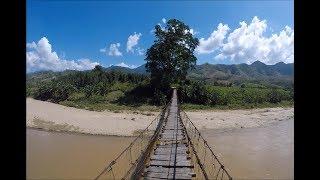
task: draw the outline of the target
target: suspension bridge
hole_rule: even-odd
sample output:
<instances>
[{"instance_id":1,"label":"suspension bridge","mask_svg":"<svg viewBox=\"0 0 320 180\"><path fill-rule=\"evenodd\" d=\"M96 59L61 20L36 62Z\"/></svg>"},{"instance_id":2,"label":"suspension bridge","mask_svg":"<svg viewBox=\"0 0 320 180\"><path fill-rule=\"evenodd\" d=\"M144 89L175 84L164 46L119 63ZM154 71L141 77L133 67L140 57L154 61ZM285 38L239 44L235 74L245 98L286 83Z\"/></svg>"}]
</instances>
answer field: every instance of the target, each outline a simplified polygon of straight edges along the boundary
<instances>
[{"instance_id":1,"label":"suspension bridge","mask_svg":"<svg viewBox=\"0 0 320 180\"><path fill-rule=\"evenodd\" d=\"M118 156L105 167L95 179L182 179L233 179L224 166L213 152L212 148L208 144L196 127L181 108L178 99L176 89L173 89L171 101L165 106L157 117L143 130L139 134L126 149L121 152Z\"/></svg>"}]
</instances>

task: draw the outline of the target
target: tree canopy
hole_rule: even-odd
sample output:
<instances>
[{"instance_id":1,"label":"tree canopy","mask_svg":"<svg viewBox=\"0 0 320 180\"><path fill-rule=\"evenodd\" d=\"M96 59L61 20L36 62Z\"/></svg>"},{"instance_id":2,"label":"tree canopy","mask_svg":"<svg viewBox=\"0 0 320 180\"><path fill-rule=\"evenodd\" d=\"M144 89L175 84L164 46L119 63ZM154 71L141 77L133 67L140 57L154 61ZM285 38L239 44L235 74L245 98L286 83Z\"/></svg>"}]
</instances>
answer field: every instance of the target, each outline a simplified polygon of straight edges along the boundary
<instances>
[{"instance_id":1,"label":"tree canopy","mask_svg":"<svg viewBox=\"0 0 320 180\"><path fill-rule=\"evenodd\" d=\"M190 30L189 26L180 21L176 19L171 19L167 21L165 28L158 25L155 26L155 35L156 39L151 47L147 51L145 60L147 61L146 65L147 71L151 73L151 81L155 86L166 87L168 88L172 83L179 83L183 82L186 78L187 73L188 69L192 68L196 63L197 58L193 55L195 48L199 45L199 40L196 38L194 38Z\"/></svg>"}]
</instances>

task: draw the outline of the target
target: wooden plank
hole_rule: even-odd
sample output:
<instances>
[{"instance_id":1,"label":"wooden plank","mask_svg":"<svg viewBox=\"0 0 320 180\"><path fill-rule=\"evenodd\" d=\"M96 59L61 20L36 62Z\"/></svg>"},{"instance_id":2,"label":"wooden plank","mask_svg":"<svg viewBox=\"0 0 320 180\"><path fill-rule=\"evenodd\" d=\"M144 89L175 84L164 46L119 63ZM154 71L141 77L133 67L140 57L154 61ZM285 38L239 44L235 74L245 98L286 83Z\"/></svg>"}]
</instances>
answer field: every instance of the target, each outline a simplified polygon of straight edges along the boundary
<instances>
[{"instance_id":1,"label":"wooden plank","mask_svg":"<svg viewBox=\"0 0 320 180\"><path fill-rule=\"evenodd\" d=\"M170 153L162 151L155 151L154 154L157 155L169 155ZM190 151L187 152L179 151L175 154L190 154L188 152Z\"/></svg>"},{"instance_id":2,"label":"wooden plank","mask_svg":"<svg viewBox=\"0 0 320 180\"><path fill-rule=\"evenodd\" d=\"M175 140L173 141L185 139L185 137L183 136L178 136L180 135L176 136L164 136L158 139L161 140Z\"/></svg>"},{"instance_id":3,"label":"wooden plank","mask_svg":"<svg viewBox=\"0 0 320 180\"><path fill-rule=\"evenodd\" d=\"M162 138L159 140L164 141L174 141L177 139L175 138ZM186 140L186 137L178 137L177 140L180 141Z\"/></svg>"},{"instance_id":4,"label":"wooden plank","mask_svg":"<svg viewBox=\"0 0 320 180\"><path fill-rule=\"evenodd\" d=\"M185 167L179 168L169 168L160 166L156 167L158 166L150 166L144 170L146 171L144 172L148 172L163 173L173 173L175 169L176 173L184 173L193 174L193 169L191 168Z\"/></svg>"},{"instance_id":5,"label":"wooden plank","mask_svg":"<svg viewBox=\"0 0 320 180\"><path fill-rule=\"evenodd\" d=\"M177 136L180 137L185 137L185 135L183 134L178 134L168 133L164 133L160 135L159 138L164 138L165 137L172 138Z\"/></svg>"},{"instance_id":6,"label":"wooden plank","mask_svg":"<svg viewBox=\"0 0 320 180\"><path fill-rule=\"evenodd\" d=\"M183 132L180 130L175 131L177 130L175 129L172 130L168 129L170 130L164 129L160 132L163 133L176 133L178 131Z\"/></svg>"},{"instance_id":7,"label":"wooden plank","mask_svg":"<svg viewBox=\"0 0 320 180\"><path fill-rule=\"evenodd\" d=\"M176 91L174 91L171 104L169 113L162 128L155 147L153 152L150 156L149 161L149 165L144 171L144 178L147 179L191 179L196 175L193 171L193 165L191 162L189 154L190 152L186 142L185 130L180 120L178 120L178 114L177 116L178 109L177 104Z\"/></svg>"},{"instance_id":8,"label":"wooden plank","mask_svg":"<svg viewBox=\"0 0 320 180\"><path fill-rule=\"evenodd\" d=\"M175 135L185 136L185 134L181 132L164 132L159 135L161 136L167 135L170 136L177 136Z\"/></svg>"},{"instance_id":9,"label":"wooden plank","mask_svg":"<svg viewBox=\"0 0 320 180\"><path fill-rule=\"evenodd\" d=\"M151 157L150 160L153 161L174 161L175 157L172 157L164 155L158 155ZM183 156L185 155L176 157L176 160L179 161L185 161L190 160L186 157L188 156Z\"/></svg>"},{"instance_id":10,"label":"wooden plank","mask_svg":"<svg viewBox=\"0 0 320 180\"><path fill-rule=\"evenodd\" d=\"M175 147L175 145L171 147L156 147L155 151L156 150L163 151L174 151L176 150L181 151L179 150L183 151L187 151L189 149L186 147L179 146ZM171 150L172 149L174 150Z\"/></svg>"},{"instance_id":11,"label":"wooden plank","mask_svg":"<svg viewBox=\"0 0 320 180\"><path fill-rule=\"evenodd\" d=\"M176 137L180 138L184 138L185 136L181 134L162 134L159 139L163 139L168 138L169 139L170 138L174 138L175 140Z\"/></svg>"},{"instance_id":12,"label":"wooden plank","mask_svg":"<svg viewBox=\"0 0 320 180\"><path fill-rule=\"evenodd\" d=\"M174 161L162 161L152 160L149 165L152 166L159 166L174 167L193 167L193 166L189 160L182 161L182 160L176 162L176 163L175 165Z\"/></svg>"},{"instance_id":13,"label":"wooden plank","mask_svg":"<svg viewBox=\"0 0 320 180\"><path fill-rule=\"evenodd\" d=\"M175 141L177 140L165 140L161 139L163 140L159 139L157 144L163 144L161 145L166 144L185 144L186 143L186 139L179 140Z\"/></svg>"},{"instance_id":14,"label":"wooden plank","mask_svg":"<svg viewBox=\"0 0 320 180\"><path fill-rule=\"evenodd\" d=\"M179 173L177 174L176 172L175 176L173 173L167 173L169 174L163 173L155 173L151 172L153 173L146 173L146 177L151 178L169 179L192 179L193 175L191 174L183 173Z\"/></svg>"},{"instance_id":15,"label":"wooden plank","mask_svg":"<svg viewBox=\"0 0 320 180\"><path fill-rule=\"evenodd\" d=\"M157 145L156 148L172 147L173 145L173 147L177 144L173 143L175 144L169 144L161 145ZM187 148L187 144L182 143L178 143L177 146L178 147L183 147Z\"/></svg>"},{"instance_id":16,"label":"wooden plank","mask_svg":"<svg viewBox=\"0 0 320 180\"><path fill-rule=\"evenodd\" d=\"M176 130L176 129L180 130L184 130L184 128L182 127L175 127L177 128L171 127L165 127L164 130Z\"/></svg>"},{"instance_id":17,"label":"wooden plank","mask_svg":"<svg viewBox=\"0 0 320 180\"><path fill-rule=\"evenodd\" d=\"M181 154L187 154L187 150L185 149L179 149L176 151L169 149L157 149L153 152L155 152L155 154L167 154L169 155L174 153Z\"/></svg>"},{"instance_id":18,"label":"wooden plank","mask_svg":"<svg viewBox=\"0 0 320 180\"><path fill-rule=\"evenodd\" d=\"M162 138L175 138L176 136L179 137L185 137L184 134L175 134L169 133L171 134L165 133L164 133L159 136Z\"/></svg>"}]
</instances>

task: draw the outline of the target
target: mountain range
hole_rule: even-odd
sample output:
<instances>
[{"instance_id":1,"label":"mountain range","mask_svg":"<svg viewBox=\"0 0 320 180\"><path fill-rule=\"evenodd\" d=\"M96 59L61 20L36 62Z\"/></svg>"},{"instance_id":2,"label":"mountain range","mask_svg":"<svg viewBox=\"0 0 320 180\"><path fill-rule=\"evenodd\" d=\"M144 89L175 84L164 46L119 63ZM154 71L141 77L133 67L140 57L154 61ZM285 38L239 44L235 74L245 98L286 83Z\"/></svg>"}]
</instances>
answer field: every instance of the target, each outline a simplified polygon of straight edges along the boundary
<instances>
[{"instance_id":1,"label":"mountain range","mask_svg":"<svg viewBox=\"0 0 320 180\"><path fill-rule=\"evenodd\" d=\"M200 65L196 65L195 68L189 71L190 76L197 76L203 74L203 75L213 77L220 73L231 75L251 77L253 78L261 76L292 76L294 71L293 70L293 63L286 64L282 62L277 63L273 65L267 65L259 61L255 61L255 62L249 65L244 63L240 64L233 64L229 65L223 64L211 64L207 63ZM144 64L136 68L132 69L126 67L116 66L111 66L103 69L106 71L116 71L114 70L131 73L136 73L147 74L145 64Z\"/></svg>"},{"instance_id":2,"label":"mountain range","mask_svg":"<svg viewBox=\"0 0 320 180\"><path fill-rule=\"evenodd\" d=\"M189 70L188 75L190 79L205 81L209 83L215 83L219 85L225 85L229 83L233 83L238 84L245 82L252 82L261 84L268 84L287 87L293 87L294 74L294 63L287 63L280 62L273 65L267 65L259 61L255 61L255 62L249 65L244 63L242 64L233 64L229 65L223 64L211 64L207 63L195 66L194 68ZM111 66L103 69L107 72L112 71L119 71L127 73L131 73L148 74L145 67L145 64L133 69L125 67L117 66ZM70 70L65 71L56 73L51 71L38 72L27 74L27 77L48 76L55 74L64 74L74 72Z\"/></svg>"},{"instance_id":3,"label":"mountain range","mask_svg":"<svg viewBox=\"0 0 320 180\"><path fill-rule=\"evenodd\" d=\"M188 76L193 79L203 80L209 82L230 82L238 84L247 81L253 82L262 81L277 85L284 85L284 84L288 85L293 84L294 74L294 64L290 63L286 64L282 62L277 63L273 65L267 65L259 61L256 61L250 65L246 64L231 64L233 65L217 64L215 65L206 63L201 65L196 66L195 68L189 71Z\"/></svg>"}]
</instances>

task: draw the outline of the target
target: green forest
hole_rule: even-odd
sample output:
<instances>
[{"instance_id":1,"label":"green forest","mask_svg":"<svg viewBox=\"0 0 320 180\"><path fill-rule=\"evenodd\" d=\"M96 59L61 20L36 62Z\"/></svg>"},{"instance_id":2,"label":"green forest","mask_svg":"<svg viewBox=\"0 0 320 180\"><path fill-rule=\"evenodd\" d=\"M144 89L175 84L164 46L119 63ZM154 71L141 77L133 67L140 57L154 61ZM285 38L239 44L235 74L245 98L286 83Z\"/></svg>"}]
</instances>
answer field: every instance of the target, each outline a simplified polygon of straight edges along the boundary
<instances>
[{"instance_id":1,"label":"green forest","mask_svg":"<svg viewBox=\"0 0 320 180\"><path fill-rule=\"evenodd\" d=\"M127 109L136 110L157 110L159 107L167 102L172 94L165 94L151 86L150 80L150 76L146 75L115 71L105 72L99 65L95 69L88 71L77 71L66 73L49 73L33 76L27 78L27 96L35 99L52 102L74 107L100 111L108 109L111 110L123 110ZM216 86L203 81L187 80L184 85L176 85L178 90L180 101L186 109L230 108L240 108L269 107L283 105L293 105L293 91L278 87L266 87L262 85L249 83L244 83L240 85L224 86Z\"/></svg>"}]
</instances>

